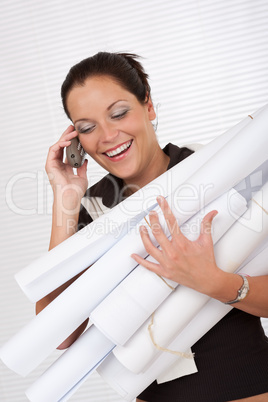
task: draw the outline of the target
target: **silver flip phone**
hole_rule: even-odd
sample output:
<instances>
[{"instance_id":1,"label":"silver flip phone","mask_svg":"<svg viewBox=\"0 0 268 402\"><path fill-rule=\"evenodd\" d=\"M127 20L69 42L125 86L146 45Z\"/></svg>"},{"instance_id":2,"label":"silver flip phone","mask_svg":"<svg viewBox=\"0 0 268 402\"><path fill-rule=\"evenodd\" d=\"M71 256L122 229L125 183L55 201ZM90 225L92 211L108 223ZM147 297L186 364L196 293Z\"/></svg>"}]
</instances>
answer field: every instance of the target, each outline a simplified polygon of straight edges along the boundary
<instances>
[{"instance_id":1,"label":"silver flip phone","mask_svg":"<svg viewBox=\"0 0 268 402\"><path fill-rule=\"evenodd\" d=\"M86 153L80 143L77 137L76 137L71 140L71 142L70 146L66 147L66 154L68 162L72 167L77 168L83 165L85 158Z\"/></svg>"}]
</instances>

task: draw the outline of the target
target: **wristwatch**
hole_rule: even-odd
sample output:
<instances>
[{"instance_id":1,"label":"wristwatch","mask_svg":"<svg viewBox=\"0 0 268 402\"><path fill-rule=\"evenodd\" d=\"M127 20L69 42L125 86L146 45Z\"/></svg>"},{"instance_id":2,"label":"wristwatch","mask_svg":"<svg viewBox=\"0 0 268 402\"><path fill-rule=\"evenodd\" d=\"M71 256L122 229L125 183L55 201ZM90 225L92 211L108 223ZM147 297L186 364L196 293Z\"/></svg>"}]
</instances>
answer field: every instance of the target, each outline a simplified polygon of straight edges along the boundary
<instances>
[{"instance_id":1,"label":"wristwatch","mask_svg":"<svg viewBox=\"0 0 268 402\"><path fill-rule=\"evenodd\" d=\"M237 274L243 279L243 283L241 287L238 291L238 293L236 299L226 302L224 303L227 304L233 304L238 302L244 299L247 295L249 291L249 283L246 276L242 274Z\"/></svg>"}]
</instances>

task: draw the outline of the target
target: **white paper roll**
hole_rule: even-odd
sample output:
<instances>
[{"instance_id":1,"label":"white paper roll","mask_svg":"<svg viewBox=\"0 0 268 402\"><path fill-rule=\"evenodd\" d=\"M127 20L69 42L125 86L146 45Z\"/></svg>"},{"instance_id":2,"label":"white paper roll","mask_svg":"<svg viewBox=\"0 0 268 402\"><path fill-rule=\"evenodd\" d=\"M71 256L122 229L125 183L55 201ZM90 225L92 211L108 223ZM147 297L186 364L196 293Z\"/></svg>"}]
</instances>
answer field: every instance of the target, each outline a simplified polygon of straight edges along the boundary
<instances>
[{"instance_id":1,"label":"white paper roll","mask_svg":"<svg viewBox=\"0 0 268 402\"><path fill-rule=\"evenodd\" d=\"M98 328L102 332L117 345L124 345L134 333L168 296L175 288L178 284L172 281L162 278L141 266L139 266L126 278L98 305L90 315L90 319ZM209 211L214 210L220 211L213 222L213 239L215 244L219 239L246 210L246 200L238 193L233 189L216 199L184 224L180 228L183 234L191 240L195 240L199 236L201 223L202 219ZM150 255L149 260L156 262Z\"/></svg>"},{"instance_id":2,"label":"white paper roll","mask_svg":"<svg viewBox=\"0 0 268 402\"><path fill-rule=\"evenodd\" d=\"M122 225L116 231L108 233L104 236L103 231L94 230L97 223L92 228L92 232L89 234L89 226L73 235L62 243L34 261L25 268L15 274L15 278L22 290L25 294L32 302L36 302L52 291L66 282L84 269L91 265L123 237L127 233L128 225ZM86 246L82 247L84 242L87 242ZM65 269L63 271L63 265L65 265Z\"/></svg>"},{"instance_id":3,"label":"white paper roll","mask_svg":"<svg viewBox=\"0 0 268 402\"><path fill-rule=\"evenodd\" d=\"M62 398L66 399L65 392L81 380L86 373L90 373L95 369L96 359L92 360L92 356L84 358L83 356L87 356L87 350L95 351L94 357L98 351L99 362L107 353L107 348L104 347L107 342L111 351L114 343L106 341L102 333L97 340L98 331L92 327L80 338L28 389L26 393L29 399L33 402L57 401ZM236 216L241 215L246 209L246 203L244 198L232 189L228 194L225 194L208 206L208 210L212 209L216 209L220 211L214 232L214 237L216 242L221 235L221 229L225 232L235 219L228 213L229 207ZM201 220L207 211L205 210L192 218L192 222L188 222L187 231L193 226L200 225ZM135 279L135 273L140 271L136 268L122 283L132 276L132 283L136 284L140 287L140 277ZM153 278L157 278L159 282L160 290L162 285L164 290L169 289L163 280L154 275ZM142 267L143 275L150 280L152 273ZM124 303L122 299L118 299L118 305ZM109 311L106 311L106 317L110 316ZM173 282L169 281L170 285L177 285ZM54 382L54 378L58 378L56 385ZM148 313L146 319L153 310L151 309ZM128 327L129 323L125 321L125 326ZM131 319L134 319L130 311ZM145 288L144 294L148 293ZM153 300L149 297L151 304ZM148 286L153 286L150 282ZM198 236L196 232L193 235ZM158 295L158 291L154 294Z\"/></svg>"},{"instance_id":4,"label":"white paper roll","mask_svg":"<svg viewBox=\"0 0 268 402\"><path fill-rule=\"evenodd\" d=\"M96 370L106 382L125 400L130 402L173 364L179 358L171 353L159 352L157 357L144 373L136 374L128 370L117 360L113 354L110 354L105 360ZM212 298L200 311L190 323L167 347L171 350L186 351L194 344L231 310L231 306L222 303ZM248 263L248 264L242 268L243 273L253 276L268 275L268 269L267 263L268 259L268 247Z\"/></svg>"},{"instance_id":5,"label":"white paper roll","mask_svg":"<svg viewBox=\"0 0 268 402\"><path fill-rule=\"evenodd\" d=\"M95 307L129 274L138 265L130 256L134 251L146 258L147 254L144 248L137 225L129 232L70 286L63 292L6 343L0 350L0 356L4 363L11 369L24 377L35 368L67 338L90 314ZM146 220L142 223L147 225ZM153 240L156 245L156 239Z\"/></svg>"},{"instance_id":6,"label":"white paper roll","mask_svg":"<svg viewBox=\"0 0 268 402\"><path fill-rule=\"evenodd\" d=\"M67 400L75 391L79 387L113 347L113 343L108 340L92 326L88 331L84 334L46 371L26 392L29 399L33 402L44 402L48 400L52 402L60 400L63 401ZM255 268L260 269L257 260L251 263ZM57 382L53 381L57 377ZM163 354L166 356L170 354Z\"/></svg>"},{"instance_id":7,"label":"white paper roll","mask_svg":"<svg viewBox=\"0 0 268 402\"><path fill-rule=\"evenodd\" d=\"M268 108L260 112L257 118L254 119L230 141L227 143L217 152L197 171L192 176L188 178L186 183L174 188L174 190L170 196L169 201L172 207L183 216L188 217L194 209L196 200L198 193L199 206L198 211L214 199L213 195L216 193L219 195L227 191L233 186L251 174L254 170L268 159L268 143L267 138L268 116ZM230 185L230 178L236 176L231 187ZM260 156L258 148L262 145L263 149ZM220 193L216 188L221 188ZM248 156L244 161L244 155ZM192 200L188 199L192 196ZM203 201L201 196L203 194Z\"/></svg>"},{"instance_id":8,"label":"white paper roll","mask_svg":"<svg viewBox=\"0 0 268 402\"><path fill-rule=\"evenodd\" d=\"M101 364L97 370L102 377L123 397L127 400L131 401L156 378L167 371L173 364L177 362L178 357L168 353L158 353L155 360L143 374L134 374L121 365L113 355L109 356L107 355L114 345L92 326L38 379L27 389L26 394L31 402L46 402L67 401L73 394L92 373L95 368ZM187 327L174 340L168 347L170 350L184 350L183 345L187 339L192 345L199 339L226 314L233 308L211 299L206 305L195 317ZM268 274L268 244L246 265L242 268L244 273L254 276ZM108 356L103 363L103 356ZM183 362L183 358L179 359Z\"/></svg>"},{"instance_id":9,"label":"white paper roll","mask_svg":"<svg viewBox=\"0 0 268 402\"><path fill-rule=\"evenodd\" d=\"M89 316L91 312L121 281L126 276L138 265L130 256L134 245L145 258L146 254L143 244L139 235L135 228L130 232L105 254L70 286L55 299L43 310L5 344L3 346L0 351L0 357L7 366L19 374L25 376L42 362L65 339Z\"/></svg>"},{"instance_id":10,"label":"white paper roll","mask_svg":"<svg viewBox=\"0 0 268 402\"><path fill-rule=\"evenodd\" d=\"M72 236L33 262L15 275L15 278L28 298L34 303L79 273L93 263L102 255L121 237L127 232L132 225L129 220L133 218L136 223L146 215L146 210L150 210L154 207L156 194L166 196L177 186L183 183L209 159L239 132L252 123L250 116L246 118L226 132L168 171L113 208L111 211L100 217ZM267 109L267 106L260 109L253 114L254 118L258 116Z\"/></svg>"},{"instance_id":11,"label":"white paper roll","mask_svg":"<svg viewBox=\"0 0 268 402\"><path fill-rule=\"evenodd\" d=\"M114 346L112 342L107 339L103 334L98 331L96 327L92 326L78 338L78 340L70 347L26 390L26 395L31 402L57 402L79 382L83 377L89 373L89 368L92 373L102 361L111 351Z\"/></svg>"},{"instance_id":12,"label":"white paper roll","mask_svg":"<svg viewBox=\"0 0 268 402\"><path fill-rule=\"evenodd\" d=\"M266 183L258 193L254 197L247 212L229 230L214 247L215 256L217 264L220 268L227 272L235 272L243 262L268 236L268 214L264 211L268 211L268 183ZM209 301L210 297L180 285L161 305L155 312L153 332L154 334L154 341L162 347L166 348L173 339L193 318L204 305ZM151 339L148 332L148 327L150 324L150 318L132 337L124 346L118 346L112 351L117 359L131 371L138 373L144 371L157 354L158 352Z\"/></svg>"},{"instance_id":13,"label":"white paper roll","mask_svg":"<svg viewBox=\"0 0 268 402\"><path fill-rule=\"evenodd\" d=\"M0 356L7 366L21 375L26 375L39 364L88 317L90 313L135 267L133 260L129 256L133 252L145 257L144 248L139 236L135 236L135 228L125 236L87 271L49 305L25 327L5 344L0 352ZM211 190L206 193L206 203L210 202L249 174L268 158L267 136L268 118L268 105L240 131L203 165L187 182L194 189L199 189L209 185ZM186 210L187 201L183 198L181 203L176 202L182 198L174 194L174 205L179 209L173 211L177 217L180 213L180 223L183 224L187 218L197 212L200 208L200 201L198 197L191 203L191 211ZM168 177L166 172L162 177L164 181ZM135 242L131 241L131 235L135 237ZM195 154L203 151L204 147ZM129 250L129 254L122 255Z\"/></svg>"}]
</instances>

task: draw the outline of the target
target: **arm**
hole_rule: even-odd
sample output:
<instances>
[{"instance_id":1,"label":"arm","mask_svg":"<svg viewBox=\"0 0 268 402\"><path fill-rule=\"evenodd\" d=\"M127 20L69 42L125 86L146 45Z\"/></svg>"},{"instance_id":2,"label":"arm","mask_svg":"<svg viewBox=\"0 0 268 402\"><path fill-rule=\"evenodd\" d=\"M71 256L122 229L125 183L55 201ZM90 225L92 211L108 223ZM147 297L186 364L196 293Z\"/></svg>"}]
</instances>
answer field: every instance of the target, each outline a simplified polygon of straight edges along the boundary
<instances>
[{"instance_id":1,"label":"arm","mask_svg":"<svg viewBox=\"0 0 268 402\"><path fill-rule=\"evenodd\" d=\"M203 219L200 236L196 241L192 242L187 239L181 232L175 218L170 209L167 202L164 198L159 197L158 201L167 222L172 237L170 241L163 232L159 223L158 217L155 212L150 212L150 222L153 234L161 247L161 250L155 247L152 243L145 227L141 228L141 235L146 251L154 257L158 262L158 264L145 260L136 254L132 255L136 262L142 265L148 269L162 276L214 298L222 302L226 302L236 298L238 289L242 286L242 279L239 275L222 271L216 264L213 248L213 244L211 234L211 227L213 219L218 211L212 211ZM267 276L253 277L248 278L250 289L249 293L245 299L240 302L233 305L234 307L254 315L262 317L268 317L268 294L267 290L268 282L268 274Z\"/></svg>"},{"instance_id":2,"label":"arm","mask_svg":"<svg viewBox=\"0 0 268 402\"><path fill-rule=\"evenodd\" d=\"M268 286L268 275L264 276L248 277L249 286L250 290L248 294L244 299L237 303L232 306L234 307L256 316L268 318L268 296L267 292ZM232 300L236 298L238 289L242 286L242 278L236 274L232 274L221 271L218 280L219 287L217 289L216 285L213 291L212 291L210 296L216 298L222 302L226 302Z\"/></svg>"},{"instance_id":3,"label":"arm","mask_svg":"<svg viewBox=\"0 0 268 402\"><path fill-rule=\"evenodd\" d=\"M46 171L53 191L54 201L53 199L52 220L52 226L49 250L53 248L72 235L77 231L77 226L81 200L87 188L88 184L86 170L87 172L87 159L81 167L77 169L77 175L74 174L73 169L69 164L63 162L63 158L64 148L69 146L71 144L71 140L77 136L77 133L71 124L63 134L57 143L50 147L47 158L46 165Z\"/></svg>"},{"instance_id":4,"label":"arm","mask_svg":"<svg viewBox=\"0 0 268 402\"><path fill-rule=\"evenodd\" d=\"M49 250L50 250L71 236L77 231L77 227L81 200L88 186L86 171L87 167L87 160L81 167L77 169L77 175L74 174L71 166L63 162L63 155L64 147L70 145L70 140L78 134L74 130L73 126L70 126L63 134L57 143L52 146L49 150L46 165L46 169L53 191L54 198L52 212L52 226ZM43 309L78 278L79 274L40 300L36 304L36 315ZM87 320L77 328L57 349L64 349L72 344L81 334L87 326L88 320Z\"/></svg>"}]
</instances>

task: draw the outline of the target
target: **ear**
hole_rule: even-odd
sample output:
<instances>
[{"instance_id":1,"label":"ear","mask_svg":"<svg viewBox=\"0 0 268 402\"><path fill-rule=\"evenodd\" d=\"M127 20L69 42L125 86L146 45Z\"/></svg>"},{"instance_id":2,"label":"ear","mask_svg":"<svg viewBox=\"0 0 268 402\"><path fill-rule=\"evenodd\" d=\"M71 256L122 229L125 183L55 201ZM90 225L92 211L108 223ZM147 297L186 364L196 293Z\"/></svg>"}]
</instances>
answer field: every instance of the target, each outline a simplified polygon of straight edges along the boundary
<instances>
[{"instance_id":1,"label":"ear","mask_svg":"<svg viewBox=\"0 0 268 402\"><path fill-rule=\"evenodd\" d=\"M150 96L146 105L148 113L148 116L151 121L155 120L156 116L156 114L152 101Z\"/></svg>"}]
</instances>

